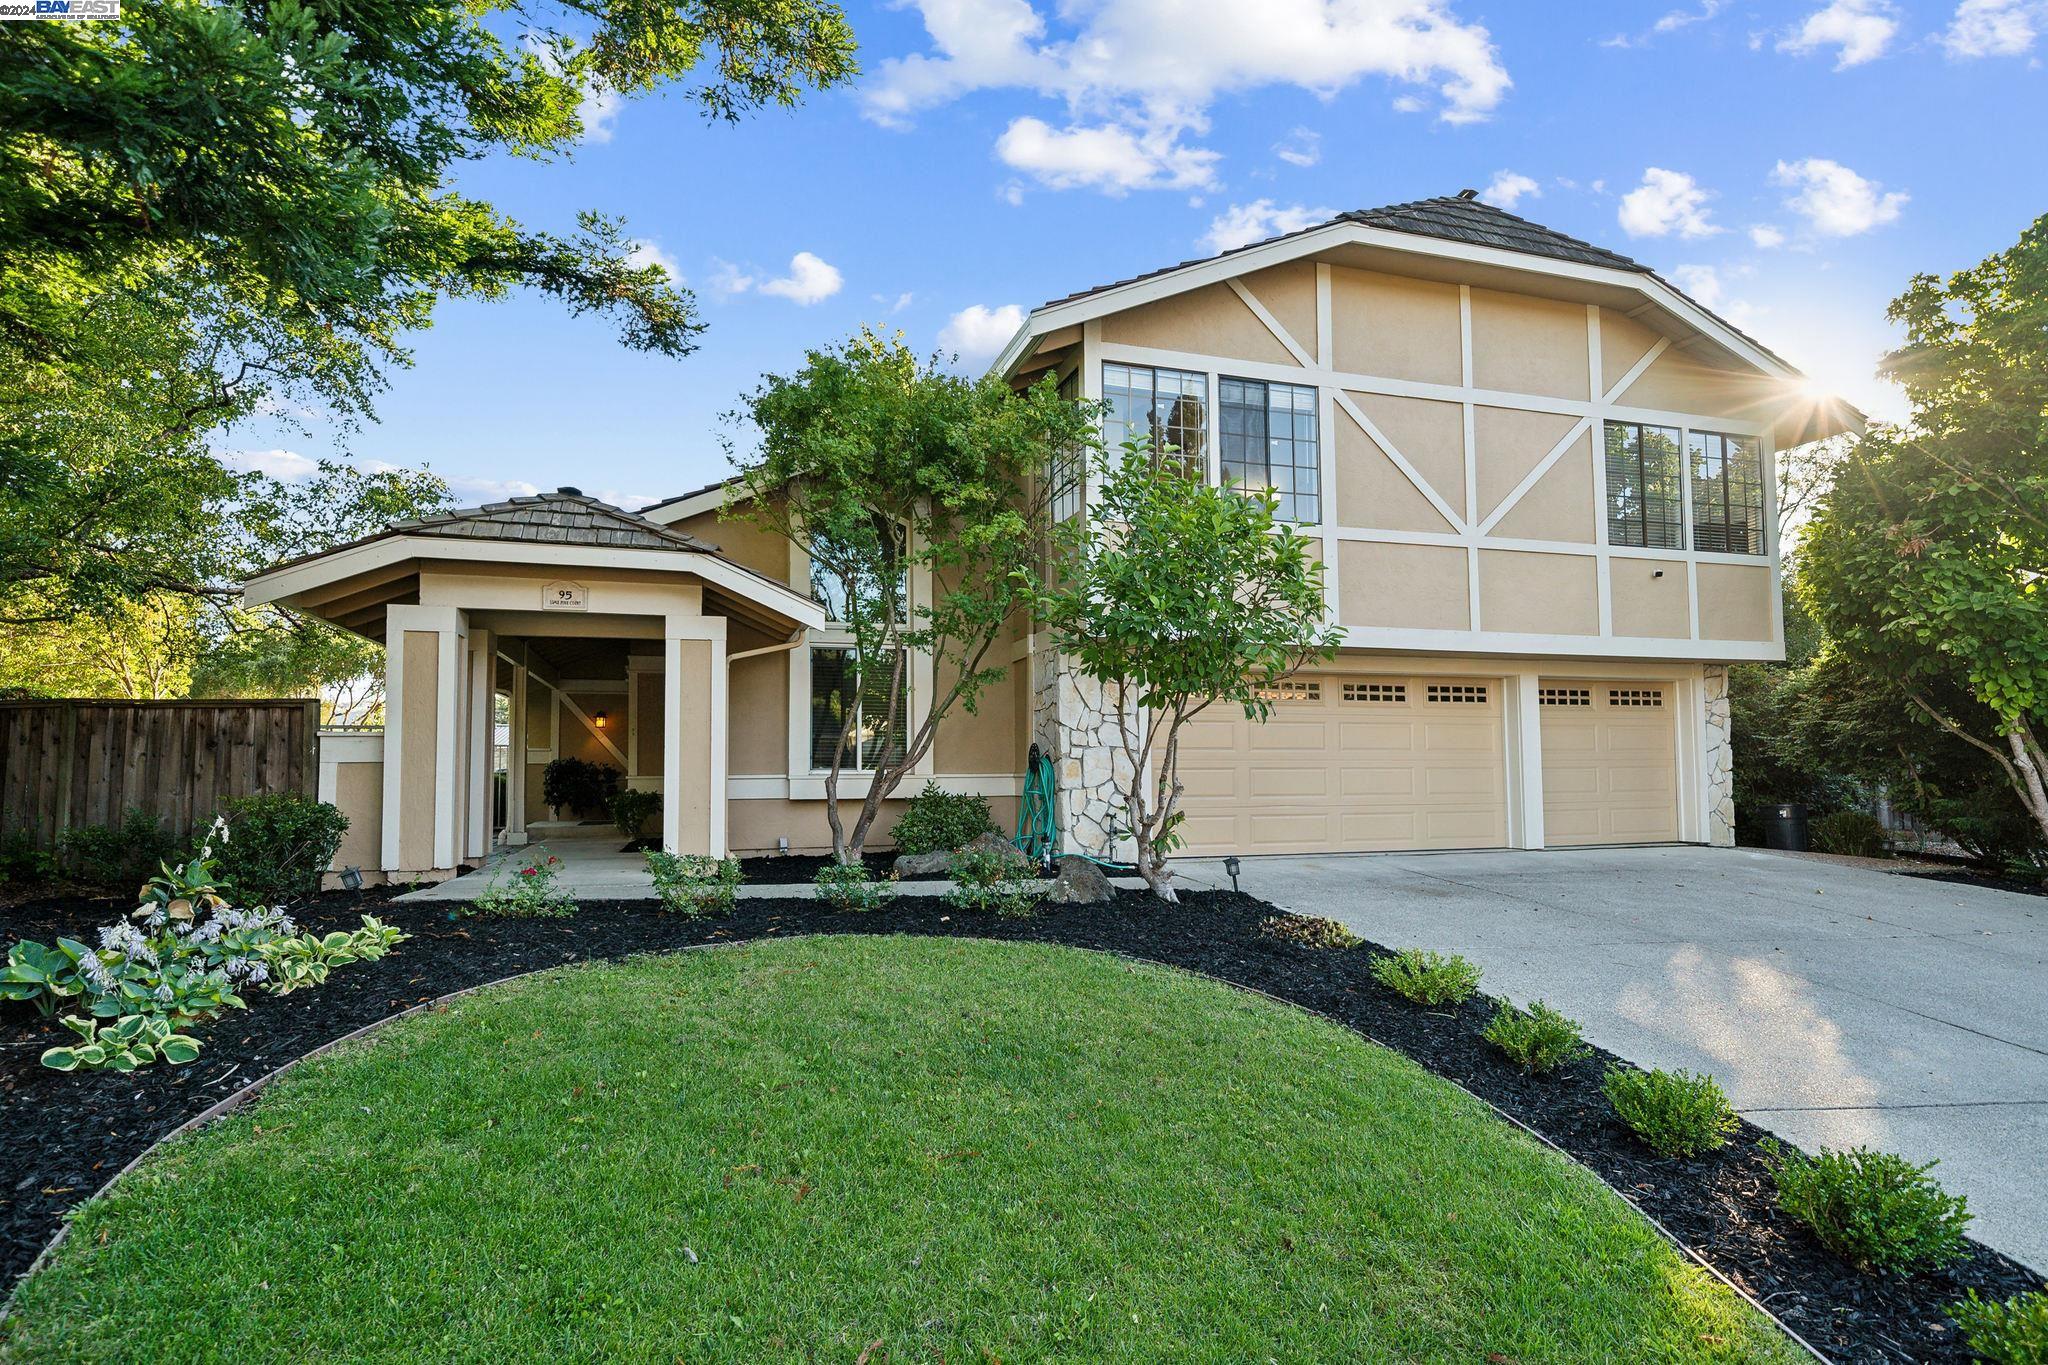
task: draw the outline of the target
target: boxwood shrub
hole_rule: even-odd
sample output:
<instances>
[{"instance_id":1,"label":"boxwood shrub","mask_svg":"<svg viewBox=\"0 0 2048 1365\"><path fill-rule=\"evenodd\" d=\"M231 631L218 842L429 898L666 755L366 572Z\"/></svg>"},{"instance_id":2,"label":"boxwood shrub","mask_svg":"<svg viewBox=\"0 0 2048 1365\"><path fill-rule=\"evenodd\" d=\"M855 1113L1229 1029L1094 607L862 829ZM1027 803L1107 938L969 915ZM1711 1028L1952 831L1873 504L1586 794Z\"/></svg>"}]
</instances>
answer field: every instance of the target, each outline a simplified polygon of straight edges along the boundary
<instances>
[{"instance_id":1,"label":"boxwood shrub","mask_svg":"<svg viewBox=\"0 0 2048 1365\"><path fill-rule=\"evenodd\" d=\"M929 779L922 790L910 799L891 832L899 854L918 854L956 851L983 833L997 832L987 800L979 796L945 792Z\"/></svg>"},{"instance_id":2,"label":"boxwood shrub","mask_svg":"<svg viewBox=\"0 0 2048 1365\"><path fill-rule=\"evenodd\" d=\"M1777 1185L1779 1207L1805 1224L1824 1245L1862 1270L1905 1271L1943 1267L1960 1258L1966 1250L1965 1229L1971 1218L1964 1197L1949 1194L1927 1174L1935 1163L1915 1164L1898 1155L1862 1147L1810 1155L1768 1139L1760 1146Z\"/></svg>"},{"instance_id":3,"label":"boxwood shrub","mask_svg":"<svg viewBox=\"0 0 2048 1365\"><path fill-rule=\"evenodd\" d=\"M1740 1124L1728 1098L1711 1076L1684 1071L1641 1070L1621 1065L1609 1066L1603 1088L1616 1113L1648 1147L1664 1156L1692 1157L1724 1146Z\"/></svg>"},{"instance_id":4,"label":"boxwood shrub","mask_svg":"<svg viewBox=\"0 0 2048 1365\"><path fill-rule=\"evenodd\" d=\"M322 874L331 866L350 821L336 806L287 791L241 798L227 802L220 813L226 824L225 838L214 840L213 854L217 875L232 890L234 899L243 906L286 904L319 893Z\"/></svg>"}]
</instances>

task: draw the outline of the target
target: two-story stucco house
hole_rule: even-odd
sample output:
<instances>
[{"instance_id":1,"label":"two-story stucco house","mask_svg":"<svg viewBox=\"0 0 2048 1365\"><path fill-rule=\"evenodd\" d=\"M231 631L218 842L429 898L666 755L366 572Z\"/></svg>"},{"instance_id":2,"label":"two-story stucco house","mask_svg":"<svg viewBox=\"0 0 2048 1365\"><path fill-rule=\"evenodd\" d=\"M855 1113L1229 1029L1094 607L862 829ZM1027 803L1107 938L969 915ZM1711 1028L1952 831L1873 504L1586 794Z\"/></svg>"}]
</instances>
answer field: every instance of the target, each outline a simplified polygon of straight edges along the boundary
<instances>
[{"instance_id":1,"label":"two-story stucco house","mask_svg":"<svg viewBox=\"0 0 2048 1365\"><path fill-rule=\"evenodd\" d=\"M996 363L1017 384L1052 372L1071 394L1108 403L1108 440L1151 433L1201 457L1212 477L1270 486L1324 557L1330 615L1346 635L1339 659L1282 687L1269 721L1217 715L1183 741L1190 851L1257 853L1732 841L1726 665L1783 656L1774 457L1789 446L1854 428L1854 411L1815 397L1787 363L1635 262L1479 203L1469 194L1349 214L1287 236L1055 300L1033 311ZM544 824L538 773L562 753L600 759L667 793L664 838L685 852L824 848L821 761L857 710L843 648L800 549L720 515L727 491L718 485L630 514L567 491L434 518L267 572L247 585L251 602L282 601L388 644L388 721L382 735L334 739L322 763L326 788L356 821L342 861L392 872L438 876ZM1010 683L943 729L925 774L943 786L989 795L1001 819L1012 817L1030 744L1058 756L1060 819L1070 846L1106 851L1116 814L1103 716L1045 641L1026 633L1009 643ZM508 799L500 816L489 799L493 702L509 716Z\"/></svg>"}]
</instances>

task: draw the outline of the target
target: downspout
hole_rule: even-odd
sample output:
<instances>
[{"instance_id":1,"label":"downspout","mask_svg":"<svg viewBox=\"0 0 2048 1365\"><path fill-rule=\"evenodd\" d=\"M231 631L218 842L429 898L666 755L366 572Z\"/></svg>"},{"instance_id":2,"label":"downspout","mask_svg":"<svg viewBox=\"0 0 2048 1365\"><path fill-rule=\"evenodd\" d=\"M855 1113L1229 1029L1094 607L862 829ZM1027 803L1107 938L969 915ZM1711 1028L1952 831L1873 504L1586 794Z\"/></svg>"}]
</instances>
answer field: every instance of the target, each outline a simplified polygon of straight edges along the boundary
<instances>
[{"instance_id":1,"label":"downspout","mask_svg":"<svg viewBox=\"0 0 2048 1365\"><path fill-rule=\"evenodd\" d=\"M808 635L808 627L799 627L788 641L726 655L726 666L742 660L774 653L791 651L803 644Z\"/></svg>"}]
</instances>

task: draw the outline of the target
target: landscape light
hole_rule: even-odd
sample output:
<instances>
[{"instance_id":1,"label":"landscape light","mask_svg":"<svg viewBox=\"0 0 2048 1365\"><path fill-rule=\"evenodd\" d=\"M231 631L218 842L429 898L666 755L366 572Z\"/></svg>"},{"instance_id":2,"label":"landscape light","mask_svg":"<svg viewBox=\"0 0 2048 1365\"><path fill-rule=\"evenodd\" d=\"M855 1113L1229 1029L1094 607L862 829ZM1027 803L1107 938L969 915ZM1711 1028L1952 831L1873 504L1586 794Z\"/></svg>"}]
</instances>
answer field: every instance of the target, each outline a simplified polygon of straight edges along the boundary
<instances>
[{"instance_id":1,"label":"landscape light","mask_svg":"<svg viewBox=\"0 0 2048 1365\"><path fill-rule=\"evenodd\" d=\"M1232 881L1234 892L1238 891L1238 879L1241 868L1240 859L1235 855L1228 855L1224 861L1225 869Z\"/></svg>"},{"instance_id":2,"label":"landscape light","mask_svg":"<svg viewBox=\"0 0 2048 1365\"><path fill-rule=\"evenodd\" d=\"M363 877L358 867L350 866L344 869L340 875L340 884L343 889L351 892L361 890L363 886Z\"/></svg>"}]
</instances>

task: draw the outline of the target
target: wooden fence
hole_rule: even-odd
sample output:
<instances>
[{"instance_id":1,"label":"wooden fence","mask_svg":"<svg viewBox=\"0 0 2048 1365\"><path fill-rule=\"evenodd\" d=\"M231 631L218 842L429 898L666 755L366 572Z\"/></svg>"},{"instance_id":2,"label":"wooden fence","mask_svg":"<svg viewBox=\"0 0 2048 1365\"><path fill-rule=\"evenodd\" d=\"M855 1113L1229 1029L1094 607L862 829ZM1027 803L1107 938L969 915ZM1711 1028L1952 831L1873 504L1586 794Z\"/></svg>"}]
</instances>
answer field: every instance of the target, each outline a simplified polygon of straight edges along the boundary
<instances>
[{"instance_id":1,"label":"wooden fence","mask_svg":"<svg viewBox=\"0 0 2048 1365\"><path fill-rule=\"evenodd\" d=\"M141 701L96 700L0 701L0 838L26 830L40 848L50 848L61 829L119 823L133 807L161 818L175 838L187 842L230 797L285 791L317 794L319 703L316 699Z\"/></svg>"}]
</instances>

